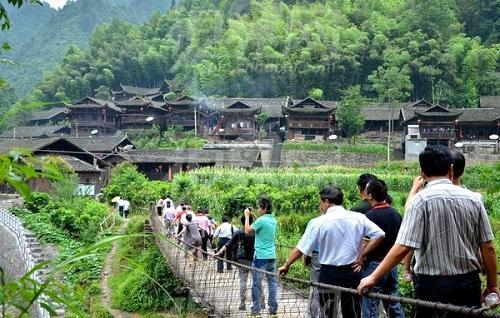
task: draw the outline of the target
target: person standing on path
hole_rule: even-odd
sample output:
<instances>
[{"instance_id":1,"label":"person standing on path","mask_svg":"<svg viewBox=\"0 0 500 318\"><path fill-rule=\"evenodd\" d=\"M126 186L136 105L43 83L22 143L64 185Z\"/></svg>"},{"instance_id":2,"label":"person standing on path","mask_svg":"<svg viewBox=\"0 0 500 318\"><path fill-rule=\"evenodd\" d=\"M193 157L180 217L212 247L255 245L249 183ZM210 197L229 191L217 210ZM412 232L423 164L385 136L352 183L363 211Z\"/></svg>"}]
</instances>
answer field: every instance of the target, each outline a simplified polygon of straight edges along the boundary
<instances>
[{"instance_id":1,"label":"person standing on path","mask_svg":"<svg viewBox=\"0 0 500 318\"><path fill-rule=\"evenodd\" d=\"M362 266L362 276L365 277L370 275L380 263L387 254L394 244L402 222L402 218L398 211L393 208L386 202L387 192L387 187L384 181L380 180L372 180L367 184L366 191L366 198L373 208L365 214L368 219L372 221L385 232L385 237L379 246L369 252L363 251L359 259L359 265ZM397 296L398 294L398 270L396 265L389 273L385 275L377 285L373 288L373 292ZM379 299L363 297L362 302L362 314L364 318L379 318ZM400 302L388 302L384 301L383 304L388 316L392 318L403 318L404 314Z\"/></svg>"},{"instance_id":2,"label":"person standing on path","mask_svg":"<svg viewBox=\"0 0 500 318\"><path fill-rule=\"evenodd\" d=\"M313 225L307 228L298 245L292 252L283 266L279 268L280 275L286 275L291 265L303 255L310 255L319 245L319 261L321 265L318 279L320 283L351 288L355 288L361 279L357 270L359 257L363 246L365 251L371 251L382 242L385 234L378 226L361 213L347 211L342 207L343 199L343 194L340 188L336 186L324 187L320 192L320 208L324 213ZM346 293L341 293L341 299L342 317L361 318L360 298ZM325 317L335 317L337 312L336 303L336 293L327 289L320 289L320 301ZM365 237L370 239L367 244L362 244Z\"/></svg>"},{"instance_id":3,"label":"person standing on path","mask_svg":"<svg viewBox=\"0 0 500 318\"><path fill-rule=\"evenodd\" d=\"M261 216L252 224L250 224L250 218L251 212L248 208L244 210L245 218L245 234L250 235L255 234L255 255L251 266L269 272L276 272L276 248L275 239L277 227L277 222L272 213L272 204L270 200L266 198L260 198L258 202L258 211ZM252 285L252 302L251 315L260 315L261 307L261 299L263 274L257 271L253 271L252 276L253 280ZM277 298L277 276L266 274L268 289L268 306L270 315L276 315L278 307Z\"/></svg>"},{"instance_id":4,"label":"person standing on path","mask_svg":"<svg viewBox=\"0 0 500 318\"><path fill-rule=\"evenodd\" d=\"M215 230L214 234L214 238L218 238L217 251L221 250L224 245L232 238L237 229L229 222L229 218L227 216L223 216L221 225ZM228 260L232 261L233 257L232 256L233 251L227 247L224 255L221 256L224 257ZM219 258L217 261L217 272L222 273L224 268L224 264L223 260ZM227 262L227 270L232 270L231 263Z\"/></svg>"},{"instance_id":5,"label":"person standing on path","mask_svg":"<svg viewBox=\"0 0 500 318\"><path fill-rule=\"evenodd\" d=\"M455 304L459 306L480 307L482 298L490 293L498 294L496 253L492 243L493 235L486 211L480 199L473 192L452 184L452 157L448 147L438 146L427 146L419 156L421 174L427 183L412 199L407 209L395 244L381 263L371 275L362 279L358 287L359 294L372 287L406 256L411 250L415 250L414 284L416 299ZM415 318L431 317L436 314L436 310L416 307ZM479 274L481 270L480 253L483 259L483 265L487 276L485 289L482 295ZM463 317L463 315L447 313L447 317Z\"/></svg>"}]
</instances>

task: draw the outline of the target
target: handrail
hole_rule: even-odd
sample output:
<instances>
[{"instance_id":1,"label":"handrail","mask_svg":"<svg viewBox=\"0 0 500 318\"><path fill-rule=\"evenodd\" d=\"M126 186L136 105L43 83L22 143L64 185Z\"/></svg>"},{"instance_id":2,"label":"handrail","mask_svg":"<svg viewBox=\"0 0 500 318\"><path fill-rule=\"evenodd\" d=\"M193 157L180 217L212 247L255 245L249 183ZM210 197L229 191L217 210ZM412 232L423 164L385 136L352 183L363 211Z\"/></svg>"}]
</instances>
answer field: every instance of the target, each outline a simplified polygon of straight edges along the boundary
<instances>
[{"instance_id":1,"label":"handrail","mask_svg":"<svg viewBox=\"0 0 500 318\"><path fill-rule=\"evenodd\" d=\"M216 314L223 317L239 317L245 314L238 309L239 298L234 286L238 284L234 282L238 280L234 272L224 273L215 273L214 264L210 261L220 260L242 270L253 273L257 272L269 276L279 278L280 287L278 295L279 311L277 316L292 317L304 317L308 309L305 291L310 287L315 287L323 293L336 293L359 294L356 289L324 284L286 276L281 278L276 272L269 272L218 257L212 254L207 254L209 261L192 261L185 255L192 255L186 248L199 251L199 248L185 244L181 246L170 238L164 236L165 230L157 215L152 211L150 219L157 242L163 254L176 274L191 290L193 294L205 307L209 308ZM364 296L385 301L405 303L409 305L447 312L458 313L471 316L500 318L500 314L488 310L484 308L473 308L390 295L369 292ZM302 290L292 286L303 286ZM289 248L292 246L283 246Z\"/></svg>"},{"instance_id":2,"label":"handrail","mask_svg":"<svg viewBox=\"0 0 500 318\"><path fill-rule=\"evenodd\" d=\"M36 266L34 258L31 250L28 244L26 237L27 233L21 221L15 216L11 213L5 209L0 207L0 223L4 224L6 228L10 230L15 236L19 244L23 259L23 263L26 265L26 272L30 271ZM34 304L34 309L36 316L42 318L49 318L50 316L49 312L45 308L41 307L38 299ZM30 276L33 280L39 283L42 283L42 280L37 271L33 271Z\"/></svg>"}]
</instances>

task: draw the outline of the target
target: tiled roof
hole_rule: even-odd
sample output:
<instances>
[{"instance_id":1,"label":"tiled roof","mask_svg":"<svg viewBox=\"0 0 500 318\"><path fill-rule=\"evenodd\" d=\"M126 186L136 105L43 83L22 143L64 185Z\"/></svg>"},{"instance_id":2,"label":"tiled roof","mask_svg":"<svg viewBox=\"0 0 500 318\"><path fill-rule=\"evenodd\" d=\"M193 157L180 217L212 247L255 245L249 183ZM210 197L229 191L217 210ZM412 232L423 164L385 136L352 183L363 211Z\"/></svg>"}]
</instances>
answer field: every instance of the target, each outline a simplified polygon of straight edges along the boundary
<instances>
[{"instance_id":1,"label":"tiled roof","mask_svg":"<svg viewBox=\"0 0 500 318\"><path fill-rule=\"evenodd\" d=\"M127 137L121 136L106 136L108 137L78 138L67 138L68 140L81 148L86 150L90 152L111 152L119 145L123 143L124 145L129 144L133 145L131 141Z\"/></svg>"},{"instance_id":2,"label":"tiled roof","mask_svg":"<svg viewBox=\"0 0 500 318\"><path fill-rule=\"evenodd\" d=\"M480 107L483 108L495 108L500 109L500 96L481 96L480 99Z\"/></svg>"},{"instance_id":3,"label":"tiled roof","mask_svg":"<svg viewBox=\"0 0 500 318\"><path fill-rule=\"evenodd\" d=\"M57 107L59 108L54 108L47 110L43 111L39 111L31 113L30 121L34 121L45 120L49 120L58 115L64 113L68 110L67 109L66 107Z\"/></svg>"},{"instance_id":4,"label":"tiled roof","mask_svg":"<svg viewBox=\"0 0 500 318\"><path fill-rule=\"evenodd\" d=\"M107 107L117 112L121 112L121 109L114 104L114 103L110 101L106 101L88 96L73 104L66 106L69 108L105 108Z\"/></svg>"},{"instance_id":5,"label":"tiled roof","mask_svg":"<svg viewBox=\"0 0 500 318\"><path fill-rule=\"evenodd\" d=\"M120 85L124 92L125 92L131 95L146 96L159 94L160 92L160 88L147 88L124 85L120 84Z\"/></svg>"},{"instance_id":6,"label":"tiled roof","mask_svg":"<svg viewBox=\"0 0 500 318\"><path fill-rule=\"evenodd\" d=\"M69 164L76 173L83 172L100 172L103 170L90 164L82 160L72 156L66 155L58 155L56 156L61 158ZM46 156L38 156L41 158L46 158Z\"/></svg>"},{"instance_id":7,"label":"tiled roof","mask_svg":"<svg viewBox=\"0 0 500 318\"><path fill-rule=\"evenodd\" d=\"M18 126L8 131L1 134L0 137L5 138L42 138L51 137L55 135L63 129L68 127L61 125L48 125L44 126Z\"/></svg>"},{"instance_id":8,"label":"tiled roof","mask_svg":"<svg viewBox=\"0 0 500 318\"><path fill-rule=\"evenodd\" d=\"M219 110L224 109L233 104L239 101L251 107L260 107L262 112L267 114L269 118L275 118L284 117L282 113L282 107L287 105L288 97L281 97L277 98L207 98L204 100L207 106L215 110Z\"/></svg>"},{"instance_id":9,"label":"tiled roof","mask_svg":"<svg viewBox=\"0 0 500 318\"><path fill-rule=\"evenodd\" d=\"M468 109L463 109L463 113L459 116L458 120L461 122L488 122L500 119L500 108L470 108Z\"/></svg>"},{"instance_id":10,"label":"tiled roof","mask_svg":"<svg viewBox=\"0 0 500 318\"><path fill-rule=\"evenodd\" d=\"M166 102L160 102L154 101L148 98L142 97L134 97L128 100L118 101L113 102L118 106L121 107L127 107L131 106L140 107L151 107L155 108L166 111L165 110L165 109L161 107L164 106Z\"/></svg>"},{"instance_id":11,"label":"tiled roof","mask_svg":"<svg viewBox=\"0 0 500 318\"><path fill-rule=\"evenodd\" d=\"M185 150L133 150L119 154L125 159L133 163L176 163L180 164L185 163L210 164L214 164L226 166L231 166L249 168L255 166L259 160L260 152L259 150L249 150L247 149L243 151L239 149L189 149Z\"/></svg>"},{"instance_id":12,"label":"tiled roof","mask_svg":"<svg viewBox=\"0 0 500 318\"><path fill-rule=\"evenodd\" d=\"M389 108L375 107L366 107L361 110L364 116L366 121L387 121L391 119L396 121L399 117L399 109L395 108L392 109L392 112Z\"/></svg>"},{"instance_id":13,"label":"tiled roof","mask_svg":"<svg viewBox=\"0 0 500 318\"><path fill-rule=\"evenodd\" d=\"M32 152L40 149L61 139L62 138L56 137L51 138L39 139L0 139L0 153L7 153L14 149L26 149L32 151Z\"/></svg>"}]
</instances>

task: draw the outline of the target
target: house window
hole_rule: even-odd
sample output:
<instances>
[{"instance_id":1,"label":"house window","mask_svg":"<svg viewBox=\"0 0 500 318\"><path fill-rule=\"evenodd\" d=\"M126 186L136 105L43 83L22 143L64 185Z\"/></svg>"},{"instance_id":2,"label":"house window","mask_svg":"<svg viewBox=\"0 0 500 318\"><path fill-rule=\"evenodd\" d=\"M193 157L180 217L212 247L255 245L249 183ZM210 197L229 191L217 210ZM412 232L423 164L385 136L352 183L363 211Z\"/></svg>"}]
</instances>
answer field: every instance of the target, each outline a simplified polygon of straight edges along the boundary
<instances>
[{"instance_id":1,"label":"house window","mask_svg":"<svg viewBox=\"0 0 500 318\"><path fill-rule=\"evenodd\" d=\"M89 184L90 183L90 179L88 178L86 178L85 181L85 183Z\"/></svg>"}]
</instances>

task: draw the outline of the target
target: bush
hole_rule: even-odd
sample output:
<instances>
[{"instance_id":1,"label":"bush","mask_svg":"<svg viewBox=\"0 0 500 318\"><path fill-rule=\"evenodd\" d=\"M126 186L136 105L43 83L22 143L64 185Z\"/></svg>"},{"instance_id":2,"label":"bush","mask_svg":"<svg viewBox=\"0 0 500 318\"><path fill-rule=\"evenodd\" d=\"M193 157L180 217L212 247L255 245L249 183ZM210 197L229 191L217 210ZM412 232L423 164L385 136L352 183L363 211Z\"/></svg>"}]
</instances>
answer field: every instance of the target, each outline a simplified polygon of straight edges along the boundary
<instances>
[{"instance_id":1,"label":"bush","mask_svg":"<svg viewBox=\"0 0 500 318\"><path fill-rule=\"evenodd\" d=\"M33 192L29 198L24 203L25 207L33 213L37 213L39 212L51 202L51 198L49 194L40 192Z\"/></svg>"}]
</instances>

